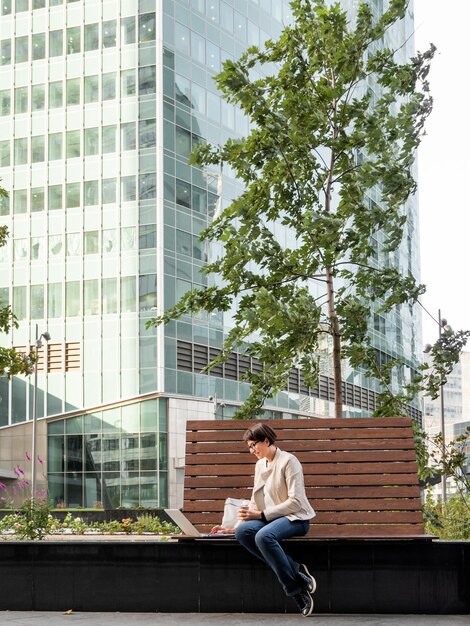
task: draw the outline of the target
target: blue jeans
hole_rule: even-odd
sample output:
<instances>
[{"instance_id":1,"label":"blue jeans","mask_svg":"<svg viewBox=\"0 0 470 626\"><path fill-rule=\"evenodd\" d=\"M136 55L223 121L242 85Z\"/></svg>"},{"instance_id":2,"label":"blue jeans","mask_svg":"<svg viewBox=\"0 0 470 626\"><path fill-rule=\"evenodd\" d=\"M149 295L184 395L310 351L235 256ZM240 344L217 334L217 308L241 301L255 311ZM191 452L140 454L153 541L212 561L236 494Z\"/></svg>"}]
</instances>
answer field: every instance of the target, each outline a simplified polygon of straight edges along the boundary
<instances>
[{"instance_id":1,"label":"blue jeans","mask_svg":"<svg viewBox=\"0 0 470 626\"><path fill-rule=\"evenodd\" d=\"M236 529L236 537L240 544L272 569L283 587L286 595L292 596L297 594L303 589L297 578L299 570L299 564L286 554L280 543L281 540L296 536L303 536L308 533L309 525L308 520L299 520L291 521L285 517L280 517L268 523L261 520L253 520L241 523Z\"/></svg>"}]
</instances>

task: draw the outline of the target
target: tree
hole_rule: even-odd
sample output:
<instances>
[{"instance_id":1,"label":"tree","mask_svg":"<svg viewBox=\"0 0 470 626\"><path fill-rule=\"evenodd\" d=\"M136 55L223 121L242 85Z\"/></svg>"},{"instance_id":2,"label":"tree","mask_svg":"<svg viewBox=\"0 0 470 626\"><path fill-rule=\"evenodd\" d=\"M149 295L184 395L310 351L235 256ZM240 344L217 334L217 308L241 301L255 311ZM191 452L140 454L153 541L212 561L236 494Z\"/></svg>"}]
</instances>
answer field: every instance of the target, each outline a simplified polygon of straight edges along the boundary
<instances>
[{"instance_id":1,"label":"tree","mask_svg":"<svg viewBox=\"0 0 470 626\"><path fill-rule=\"evenodd\" d=\"M29 374L33 371L34 355L32 354L26 355L18 352L13 348L0 347L0 376L6 376L7 378L19 374ZM12 328L18 328L18 323L10 305L2 303L0 305L0 332L8 334ZM0 247L5 246L8 235L8 230L6 226L0 226ZM8 197L7 191L0 187L0 197Z\"/></svg>"},{"instance_id":2,"label":"tree","mask_svg":"<svg viewBox=\"0 0 470 626\"><path fill-rule=\"evenodd\" d=\"M395 51L382 46L387 31L406 14L407 0L392 0L383 15L376 20L368 4L360 4L354 25L348 22L347 13L338 4L330 5L324 0L294 0L291 4L295 23L285 28L277 41L268 41L262 50L253 46L237 61L226 61L215 82L227 101L240 107L251 121L251 132L245 139L230 139L223 146L201 145L191 159L199 167L229 165L246 188L201 235L206 241L223 243L223 254L206 264L204 272L215 280L208 288L187 292L174 307L149 323L157 325L200 311L228 311L235 306L234 325L226 337L221 355L207 369L226 359L233 350L241 350L261 361L263 371L247 373L252 392L237 416L254 417L267 397L285 387L290 368L300 366L307 384L314 385L318 374L318 355L321 342L326 335L332 343L335 390L335 416L342 416L342 359L380 379L385 389L383 400L393 396L393 408L398 405L390 384L391 369L401 364L396 361L381 368L367 332L373 312L389 312L405 303L415 303L424 290L411 275L403 275L398 267L379 266L374 259L374 234L383 234L383 253L392 253L400 246L407 218L406 201L417 190L412 171L415 152L432 106L427 77L434 47L403 64L396 61ZM294 245L282 244L276 239L275 223L290 229ZM378 194L379 202L370 201L371 190Z\"/></svg>"}]
</instances>

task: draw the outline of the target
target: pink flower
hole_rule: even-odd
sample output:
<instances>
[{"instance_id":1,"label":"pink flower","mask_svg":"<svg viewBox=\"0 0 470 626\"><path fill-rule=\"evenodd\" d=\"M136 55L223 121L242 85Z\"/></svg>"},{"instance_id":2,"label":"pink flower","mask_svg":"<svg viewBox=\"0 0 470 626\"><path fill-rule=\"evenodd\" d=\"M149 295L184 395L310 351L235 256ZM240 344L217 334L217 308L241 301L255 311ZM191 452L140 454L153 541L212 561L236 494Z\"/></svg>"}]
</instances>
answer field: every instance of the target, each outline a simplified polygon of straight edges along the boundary
<instances>
[{"instance_id":1,"label":"pink flower","mask_svg":"<svg viewBox=\"0 0 470 626\"><path fill-rule=\"evenodd\" d=\"M14 469L15 473L18 477L24 476L24 471L17 465Z\"/></svg>"},{"instance_id":2,"label":"pink flower","mask_svg":"<svg viewBox=\"0 0 470 626\"><path fill-rule=\"evenodd\" d=\"M26 460L31 461L31 458L29 454L28 453L27 451L25 454L25 456Z\"/></svg>"},{"instance_id":3,"label":"pink flower","mask_svg":"<svg viewBox=\"0 0 470 626\"><path fill-rule=\"evenodd\" d=\"M41 459L39 455L37 457L38 462L42 465L43 465L44 461Z\"/></svg>"},{"instance_id":4,"label":"pink flower","mask_svg":"<svg viewBox=\"0 0 470 626\"><path fill-rule=\"evenodd\" d=\"M0 489L6 489L6 485L2 482L0 482Z\"/></svg>"}]
</instances>

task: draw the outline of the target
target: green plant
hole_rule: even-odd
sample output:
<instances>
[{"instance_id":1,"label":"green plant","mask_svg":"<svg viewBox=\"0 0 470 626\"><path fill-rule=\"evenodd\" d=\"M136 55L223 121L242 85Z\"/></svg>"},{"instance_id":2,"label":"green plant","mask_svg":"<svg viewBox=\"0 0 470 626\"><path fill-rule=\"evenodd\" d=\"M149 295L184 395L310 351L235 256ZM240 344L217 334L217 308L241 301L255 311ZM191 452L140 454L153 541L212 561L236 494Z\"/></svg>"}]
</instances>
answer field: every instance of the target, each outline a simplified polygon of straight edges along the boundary
<instances>
[{"instance_id":1,"label":"green plant","mask_svg":"<svg viewBox=\"0 0 470 626\"><path fill-rule=\"evenodd\" d=\"M453 496L445 502L439 501L435 502L430 492L428 491L423 509L425 524L425 529L427 533L436 535L439 539L446 540L470 540L470 494Z\"/></svg>"},{"instance_id":2,"label":"green plant","mask_svg":"<svg viewBox=\"0 0 470 626\"><path fill-rule=\"evenodd\" d=\"M8 531L12 532L15 539L24 540L42 540L50 531L54 521L50 513L51 509L51 501L45 496L27 500L24 503L16 512L6 516L0 521L0 531L3 533Z\"/></svg>"},{"instance_id":3,"label":"green plant","mask_svg":"<svg viewBox=\"0 0 470 626\"><path fill-rule=\"evenodd\" d=\"M466 459L466 449L470 436L470 428L464 433L445 443L441 431L433 436L429 435L415 420L413 424L414 436L417 458L419 478L424 481L436 475L451 477L454 481L458 491L464 502L466 502L466 496L470 491L470 481L465 471Z\"/></svg>"},{"instance_id":4,"label":"green plant","mask_svg":"<svg viewBox=\"0 0 470 626\"><path fill-rule=\"evenodd\" d=\"M139 515L133 525L133 533L142 534L146 532L160 534L176 534L180 531L173 524L160 520L160 518L147 513Z\"/></svg>"}]
</instances>

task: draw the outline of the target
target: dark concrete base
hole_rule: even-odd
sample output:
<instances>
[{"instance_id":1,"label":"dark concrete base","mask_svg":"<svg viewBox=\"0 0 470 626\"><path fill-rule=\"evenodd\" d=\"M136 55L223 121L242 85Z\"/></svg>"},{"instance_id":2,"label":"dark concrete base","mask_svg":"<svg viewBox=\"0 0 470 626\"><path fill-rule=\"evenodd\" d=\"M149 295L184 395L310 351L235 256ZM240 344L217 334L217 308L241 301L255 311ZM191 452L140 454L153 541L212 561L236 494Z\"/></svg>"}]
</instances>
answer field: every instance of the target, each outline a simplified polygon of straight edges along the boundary
<instances>
[{"instance_id":1,"label":"dark concrete base","mask_svg":"<svg viewBox=\"0 0 470 626\"><path fill-rule=\"evenodd\" d=\"M65 610L107 612L226 612L279 613L296 611L293 601L285 596L273 574L234 541L216 541L152 542L141 543L104 541L83 542L70 540L66 542L0 542L0 610L34 611L61 611ZM315 604L315 613L410 614L470 614L470 542L370 541L302 541L290 540L287 549L299 561L307 563L318 582Z\"/></svg>"}]
</instances>

